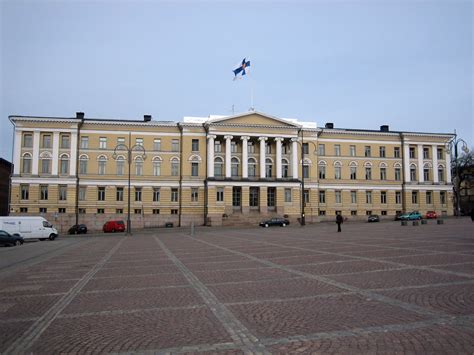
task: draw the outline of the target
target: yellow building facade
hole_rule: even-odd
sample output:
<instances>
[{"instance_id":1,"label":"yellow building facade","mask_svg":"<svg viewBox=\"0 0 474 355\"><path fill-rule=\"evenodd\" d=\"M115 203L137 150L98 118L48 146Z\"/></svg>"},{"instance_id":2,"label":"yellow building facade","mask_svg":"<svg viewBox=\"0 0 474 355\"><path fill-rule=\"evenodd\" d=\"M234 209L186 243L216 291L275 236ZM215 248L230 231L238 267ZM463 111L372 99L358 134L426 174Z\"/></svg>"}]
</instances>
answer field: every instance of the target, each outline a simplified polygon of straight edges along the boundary
<instances>
[{"instance_id":1,"label":"yellow building facade","mask_svg":"<svg viewBox=\"0 0 474 355\"><path fill-rule=\"evenodd\" d=\"M422 213L433 210L442 215L453 215L450 158L447 145L454 135L437 133L394 132L383 126L378 130L340 129L329 123L323 128L314 124L279 118L252 111L247 113L224 117L212 116L208 118L186 117L183 122L157 121L146 115L143 121L113 120L85 118L82 112L71 118L49 117L9 116L15 128L14 153L14 172L11 178L10 214L44 215L63 230L76 222L85 223L92 230L100 229L106 220L127 218L130 180L130 210L133 227L159 227L171 222L174 226L255 224L262 219L271 216L286 216L294 223L303 219L307 223L333 220L337 211L352 219L366 219L367 214L379 214L382 218L393 219L397 213L416 210Z\"/></svg>"}]
</instances>

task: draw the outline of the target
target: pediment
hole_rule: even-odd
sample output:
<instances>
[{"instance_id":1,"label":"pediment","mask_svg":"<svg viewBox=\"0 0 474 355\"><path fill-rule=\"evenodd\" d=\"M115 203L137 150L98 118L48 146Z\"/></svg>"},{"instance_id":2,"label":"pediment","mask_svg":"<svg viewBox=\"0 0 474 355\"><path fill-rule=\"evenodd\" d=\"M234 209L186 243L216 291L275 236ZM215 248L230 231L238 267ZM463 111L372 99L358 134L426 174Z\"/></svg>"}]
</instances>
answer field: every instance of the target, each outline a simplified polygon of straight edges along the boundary
<instances>
[{"instance_id":1,"label":"pediment","mask_svg":"<svg viewBox=\"0 0 474 355\"><path fill-rule=\"evenodd\" d=\"M251 126L267 126L265 127L273 126L293 128L299 128L300 126L287 120L282 119L261 113L257 112L248 112L248 113L225 117L212 120L207 123L213 126L213 124L220 125Z\"/></svg>"}]
</instances>

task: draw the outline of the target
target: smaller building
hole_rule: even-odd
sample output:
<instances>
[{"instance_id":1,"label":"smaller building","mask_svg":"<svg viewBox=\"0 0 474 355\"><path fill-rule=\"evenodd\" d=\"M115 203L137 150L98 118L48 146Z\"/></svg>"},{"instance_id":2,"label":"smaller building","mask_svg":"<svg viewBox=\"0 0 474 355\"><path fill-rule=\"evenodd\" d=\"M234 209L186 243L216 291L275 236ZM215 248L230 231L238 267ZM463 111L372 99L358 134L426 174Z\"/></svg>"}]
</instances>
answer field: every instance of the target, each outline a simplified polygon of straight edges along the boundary
<instances>
[{"instance_id":1,"label":"smaller building","mask_svg":"<svg viewBox=\"0 0 474 355\"><path fill-rule=\"evenodd\" d=\"M10 184L10 177L13 170L13 164L6 160L0 157L0 216L7 216L9 212L9 208Z\"/></svg>"}]
</instances>

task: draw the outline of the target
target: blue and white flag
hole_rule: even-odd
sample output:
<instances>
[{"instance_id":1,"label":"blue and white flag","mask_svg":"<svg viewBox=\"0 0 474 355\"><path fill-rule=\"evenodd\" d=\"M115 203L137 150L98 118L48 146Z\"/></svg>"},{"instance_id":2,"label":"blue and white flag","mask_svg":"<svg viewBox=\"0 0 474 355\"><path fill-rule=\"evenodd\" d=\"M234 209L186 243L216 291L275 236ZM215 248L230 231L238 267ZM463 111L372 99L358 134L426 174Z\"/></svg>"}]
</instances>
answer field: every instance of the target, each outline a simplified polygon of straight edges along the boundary
<instances>
[{"instance_id":1,"label":"blue and white flag","mask_svg":"<svg viewBox=\"0 0 474 355\"><path fill-rule=\"evenodd\" d=\"M250 61L246 61L246 58L244 58L241 63L237 65L237 67L233 70L235 77L234 75L234 80L236 80L237 79L239 74L241 74L241 77L247 74L247 73L249 69L247 68L250 67Z\"/></svg>"}]
</instances>

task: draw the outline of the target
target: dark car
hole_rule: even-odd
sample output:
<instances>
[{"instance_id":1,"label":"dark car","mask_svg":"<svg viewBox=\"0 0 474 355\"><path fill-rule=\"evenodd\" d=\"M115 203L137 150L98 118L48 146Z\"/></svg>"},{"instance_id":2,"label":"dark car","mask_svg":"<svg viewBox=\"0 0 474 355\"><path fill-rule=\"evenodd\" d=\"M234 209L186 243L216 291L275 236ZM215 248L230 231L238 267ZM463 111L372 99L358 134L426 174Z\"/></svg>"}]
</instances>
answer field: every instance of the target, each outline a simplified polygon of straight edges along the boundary
<instances>
[{"instance_id":1,"label":"dark car","mask_svg":"<svg viewBox=\"0 0 474 355\"><path fill-rule=\"evenodd\" d=\"M369 215L368 218L368 222L379 222L380 220L379 216L377 215Z\"/></svg>"},{"instance_id":2,"label":"dark car","mask_svg":"<svg viewBox=\"0 0 474 355\"><path fill-rule=\"evenodd\" d=\"M103 231L106 232L121 232L125 231L125 225L124 221L120 220L113 220L115 221L110 221L106 222L103 226Z\"/></svg>"},{"instance_id":3,"label":"dark car","mask_svg":"<svg viewBox=\"0 0 474 355\"><path fill-rule=\"evenodd\" d=\"M0 231L0 245L9 246L15 246L22 245L24 241L22 237L16 235L12 235L5 231L1 230Z\"/></svg>"},{"instance_id":4,"label":"dark car","mask_svg":"<svg viewBox=\"0 0 474 355\"><path fill-rule=\"evenodd\" d=\"M290 224L289 220L288 220L284 218L271 218L271 219L260 222L259 226L265 227L274 226L278 226L285 227L285 226Z\"/></svg>"},{"instance_id":5,"label":"dark car","mask_svg":"<svg viewBox=\"0 0 474 355\"><path fill-rule=\"evenodd\" d=\"M68 234L86 234L87 232L87 226L84 224L80 224L78 225L74 225L68 230Z\"/></svg>"}]
</instances>

